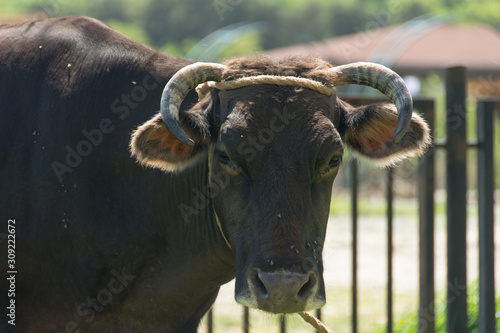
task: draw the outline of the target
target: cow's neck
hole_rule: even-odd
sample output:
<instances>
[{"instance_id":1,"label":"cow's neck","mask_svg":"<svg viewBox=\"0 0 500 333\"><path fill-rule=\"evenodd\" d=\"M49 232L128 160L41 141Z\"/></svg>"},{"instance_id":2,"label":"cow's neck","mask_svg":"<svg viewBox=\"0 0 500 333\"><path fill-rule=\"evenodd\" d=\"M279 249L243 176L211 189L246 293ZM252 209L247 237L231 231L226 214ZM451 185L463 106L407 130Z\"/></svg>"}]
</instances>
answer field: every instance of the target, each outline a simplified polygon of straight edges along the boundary
<instances>
[{"instance_id":1,"label":"cow's neck","mask_svg":"<svg viewBox=\"0 0 500 333\"><path fill-rule=\"evenodd\" d=\"M183 182L183 188L187 189L177 205L181 218L178 224L185 238L182 243L191 249L191 253L196 249L202 252L204 256L208 255L206 252L209 248L214 257L227 265L235 266L234 257L231 248L222 228L219 223L215 212L212 205L212 200L214 196L219 195L220 189L217 184L209 185L210 174L209 161L205 160L181 174Z\"/></svg>"},{"instance_id":2,"label":"cow's neck","mask_svg":"<svg viewBox=\"0 0 500 333\"><path fill-rule=\"evenodd\" d=\"M175 294L163 295L164 299L190 299L187 304L176 304L168 313L178 313L179 318L189 313L190 318L185 318L186 322L196 321L205 313L214 301L220 286L234 278L235 274L235 266L234 255L227 245L217 224L208 189L209 170L207 160L191 168L179 175L182 181L182 188L187 190L178 198L177 207L179 211L183 212L181 219L175 223L176 230L172 230L172 225L168 226L174 237L169 237L169 264L159 276L168 276L170 286L169 291ZM170 220L170 224L175 222Z\"/></svg>"}]
</instances>

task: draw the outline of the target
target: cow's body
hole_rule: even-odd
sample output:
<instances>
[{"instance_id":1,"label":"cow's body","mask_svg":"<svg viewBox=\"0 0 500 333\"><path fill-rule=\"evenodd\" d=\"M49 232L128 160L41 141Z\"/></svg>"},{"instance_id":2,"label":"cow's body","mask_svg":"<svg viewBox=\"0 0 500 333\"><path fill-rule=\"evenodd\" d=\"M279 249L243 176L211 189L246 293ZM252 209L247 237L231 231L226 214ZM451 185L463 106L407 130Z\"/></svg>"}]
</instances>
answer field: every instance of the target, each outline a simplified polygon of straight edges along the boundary
<instances>
[{"instance_id":1,"label":"cow's body","mask_svg":"<svg viewBox=\"0 0 500 333\"><path fill-rule=\"evenodd\" d=\"M14 329L18 332L66 332L66 326L73 322L84 332L147 332L194 331L199 320L214 300L219 286L234 277L234 261L214 222L207 203L186 225L177 206L181 203L190 205L197 193L206 193L206 163L175 175L141 167L131 159L129 150L130 132L157 112L162 89L172 74L190 62L158 53L137 43L93 20L68 18L0 28L0 137L2 156L0 163L0 184L3 233L7 232L6 221L11 218L16 220L16 327L7 325L5 314L0 322L0 332ZM112 304L108 304L106 291L99 296L105 305L89 303L116 278L117 272L132 278L120 292L112 293ZM68 149L86 154L89 146L84 141L92 143L91 152L79 160L73 153L67 162ZM6 272L7 239L2 244L1 272ZM2 292L2 309L7 308L7 294ZM3 277L0 290L5 291L7 281ZM120 283L116 283L115 291L120 290ZM193 276L193 267L199 268Z\"/></svg>"},{"instance_id":2,"label":"cow's body","mask_svg":"<svg viewBox=\"0 0 500 333\"><path fill-rule=\"evenodd\" d=\"M411 97L398 75L380 66L363 64L336 68L318 58L292 58L279 61L256 57L238 59L221 64L199 64L162 54L131 40L91 18L60 18L0 28L0 140L3 157L0 161L1 207L3 223L15 219L15 267L7 267L4 258L0 262L0 271L15 270L15 296L2 295L4 309L15 299L15 327L1 320L0 331L41 332L195 332L202 316L215 300L220 285L236 277L235 299L240 303L274 313L291 313L319 308L326 302L321 254L325 235L332 186L346 144L365 157L392 163L413 154L421 154L429 140L427 125L416 115L411 116ZM334 84L358 83L372 86L388 94L398 107L386 104L355 108L335 97ZM229 81L262 75L273 75L275 80L291 80L283 86L266 83L227 89L216 86L197 103L192 88L208 80ZM3 278L0 290L9 290L11 282ZM153 168L144 168L134 161L129 150L140 163ZM2 244L2 253L7 253L7 238ZM162 115L155 115L162 99ZM175 73L167 89L161 90ZM397 141L392 139L397 125Z\"/></svg>"}]
</instances>

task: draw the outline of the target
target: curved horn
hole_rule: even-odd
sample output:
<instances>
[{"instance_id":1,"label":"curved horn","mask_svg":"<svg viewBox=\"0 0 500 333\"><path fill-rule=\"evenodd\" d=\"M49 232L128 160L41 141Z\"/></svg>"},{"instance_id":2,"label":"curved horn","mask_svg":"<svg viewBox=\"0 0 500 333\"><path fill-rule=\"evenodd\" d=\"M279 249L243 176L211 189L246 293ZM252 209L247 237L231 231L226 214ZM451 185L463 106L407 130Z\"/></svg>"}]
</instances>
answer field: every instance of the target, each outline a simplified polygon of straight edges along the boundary
<instances>
[{"instance_id":1,"label":"curved horn","mask_svg":"<svg viewBox=\"0 0 500 333\"><path fill-rule=\"evenodd\" d=\"M396 73L390 69L382 65L368 62L358 62L341 66L335 67L330 70L334 76L333 80L333 84L337 86L349 84L356 84L369 86L375 88L385 94L396 106L398 113L398 125L393 140L395 143L399 142L406 132L410 124L412 112L412 97L403 79Z\"/></svg>"},{"instance_id":2,"label":"curved horn","mask_svg":"<svg viewBox=\"0 0 500 333\"><path fill-rule=\"evenodd\" d=\"M220 81L223 69L227 67L223 65L214 63L194 63L179 70L169 81L164 88L161 99L160 109L163 121L170 133L185 145L193 146L194 142L185 132L179 122L179 109L182 102L190 90L194 88L199 84L209 81Z\"/></svg>"}]
</instances>

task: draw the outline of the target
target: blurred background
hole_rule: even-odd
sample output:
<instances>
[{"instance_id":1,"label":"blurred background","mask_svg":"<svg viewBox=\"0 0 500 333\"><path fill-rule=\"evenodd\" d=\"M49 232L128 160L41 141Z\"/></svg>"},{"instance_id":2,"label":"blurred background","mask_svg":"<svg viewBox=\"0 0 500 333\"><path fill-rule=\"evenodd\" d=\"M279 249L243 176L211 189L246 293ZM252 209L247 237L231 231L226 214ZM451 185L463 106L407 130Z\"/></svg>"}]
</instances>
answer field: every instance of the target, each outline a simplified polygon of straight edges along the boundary
<instances>
[{"instance_id":1,"label":"blurred background","mask_svg":"<svg viewBox=\"0 0 500 333\"><path fill-rule=\"evenodd\" d=\"M75 15L87 15L101 20L118 30L141 42L175 55L185 55L203 39L216 30L240 27L245 24L251 24L240 32L237 39L229 40L225 50L217 56L216 60L286 46L320 40L342 35L403 23L422 16L437 16L445 14L448 20L459 23L482 23L496 29L500 23L500 3L495 0L384 0L380 1L358 0L311 0L307 1L293 0L256 0L252 1L234 0L146 0L142 1L128 0L0 0L0 23L12 23L32 17Z\"/></svg>"},{"instance_id":2,"label":"blurred background","mask_svg":"<svg viewBox=\"0 0 500 333\"><path fill-rule=\"evenodd\" d=\"M432 98L436 104L436 126L433 135L436 140L445 140L445 92L442 73L446 67L460 65L468 67L467 134L468 140L476 140L476 101L480 98L499 97L500 90L500 1L496 0L264 0L31 0L0 0L0 24L13 24L29 20L68 15L84 15L96 18L134 39L161 51L198 60L218 62L228 58L257 53L278 57L296 54L315 54L337 65L357 61L375 61L390 67L403 76L415 98ZM359 253L359 332L384 331L386 323L385 306L386 302L387 264L385 257L387 235L385 194L387 181L386 172L362 164L359 168ZM418 227L417 176L418 159L410 159L394 170L395 219L393 236L394 262L394 332L416 332L416 312L418 308ZM331 209L331 219L324 253L328 303L323 312L325 323L336 332L348 332L352 327L350 320L351 256L351 206L349 169L346 164L335 180ZM435 243L437 309L444 304L446 283L446 203L445 150L436 152L436 190L434 198L436 210ZM477 176L476 151L471 149L468 153L467 176L468 190L468 241L471 249L468 253L468 279L473 286L470 298L472 303L477 292ZM242 315L233 299L233 285L223 286L215 311L215 331L240 332ZM251 312L254 332L278 332L278 323L276 317ZM496 112L495 127L496 212L500 201L500 118ZM352 95L376 96L372 89L341 88L338 93L348 99ZM289 332L311 332L300 320L292 318L288 321ZM495 219L496 231L500 226L498 212ZM496 272L500 266L496 255ZM498 252L498 236L495 248Z\"/></svg>"}]
</instances>

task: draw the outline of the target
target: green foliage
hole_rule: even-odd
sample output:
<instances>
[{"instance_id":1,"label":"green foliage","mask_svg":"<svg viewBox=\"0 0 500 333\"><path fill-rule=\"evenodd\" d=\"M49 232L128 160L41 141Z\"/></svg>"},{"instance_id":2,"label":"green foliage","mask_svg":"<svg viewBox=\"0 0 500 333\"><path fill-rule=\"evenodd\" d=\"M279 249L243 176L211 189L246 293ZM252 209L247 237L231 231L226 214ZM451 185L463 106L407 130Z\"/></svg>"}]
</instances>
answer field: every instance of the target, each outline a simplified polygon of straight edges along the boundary
<instances>
[{"instance_id":1,"label":"green foliage","mask_svg":"<svg viewBox=\"0 0 500 333\"><path fill-rule=\"evenodd\" d=\"M1 16L6 17L16 16L23 13L27 12L34 2L35 1L29 0L22 0L14 1L0 0L0 10Z\"/></svg>"},{"instance_id":2,"label":"green foliage","mask_svg":"<svg viewBox=\"0 0 500 333\"><path fill-rule=\"evenodd\" d=\"M468 22L480 22L491 25L497 28L500 21L500 3L496 0L479 0L477 1L466 1L455 7L456 17L457 15L458 20Z\"/></svg>"},{"instance_id":3,"label":"green foliage","mask_svg":"<svg viewBox=\"0 0 500 333\"><path fill-rule=\"evenodd\" d=\"M247 55L255 53L261 50L262 43L260 34L250 32L240 36L236 42L229 46L220 54L219 59L225 59Z\"/></svg>"},{"instance_id":4,"label":"green foliage","mask_svg":"<svg viewBox=\"0 0 500 333\"><path fill-rule=\"evenodd\" d=\"M167 1L161 0L150 0L144 15L145 29L156 47L169 43L179 43L188 38L200 39L219 27L211 1L196 1L174 0Z\"/></svg>"},{"instance_id":5,"label":"green foliage","mask_svg":"<svg viewBox=\"0 0 500 333\"><path fill-rule=\"evenodd\" d=\"M149 45L151 44L148 34L146 32L139 23L121 21L119 20L106 20L105 23L116 30L139 42Z\"/></svg>"},{"instance_id":6,"label":"green foliage","mask_svg":"<svg viewBox=\"0 0 500 333\"><path fill-rule=\"evenodd\" d=\"M478 332L479 290L478 282L476 281L468 286L467 293L468 324L467 326L468 332ZM397 321L394 326L394 332L409 333L418 333L418 313L416 312L404 316ZM436 302L435 307L435 325L436 333L446 332L446 309L447 303L446 296L441 295ZM500 312L497 312L496 321L497 321L496 332L500 333ZM500 294L496 298L497 309L500 304Z\"/></svg>"},{"instance_id":7,"label":"green foliage","mask_svg":"<svg viewBox=\"0 0 500 333\"><path fill-rule=\"evenodd\" d=\"M185 38L185 39L178 43L167 43L160 48L158 49L161 51L176 56L184 56L197 44L198 40L193 38Z\"/></svg>"},{"instance_id":8,"label":"green foliage","mask_svg":"<svg viewBox=\"0 0 500 333\"><path fill-rule=\"evenodd\" d=\"M366 0L338 0L333 2L328 0L257 0L253 1L233 0L148 0L141 2L130 0L20 0L16 1L0 0L0 16L21 15L29 11L40 10L51 16L72 15L88 15L111 23L125 33L160 49L174 50L176 54L182 55L193 41L198 41L214 31L238 22L265 22L268 28L259 37L242 35L241 39L251 44L244 46L245 42L237 42L233 51L227 51L222 56L277 47L327 38L343 34L357 32L387 25L400 23L422 15L434 15L452 12L456 19L463 22L482 22L495 26L500 22L500 3L495 0L461 1L439 0L385 0L377 2Z\"/></svg>"}]
</instances>

